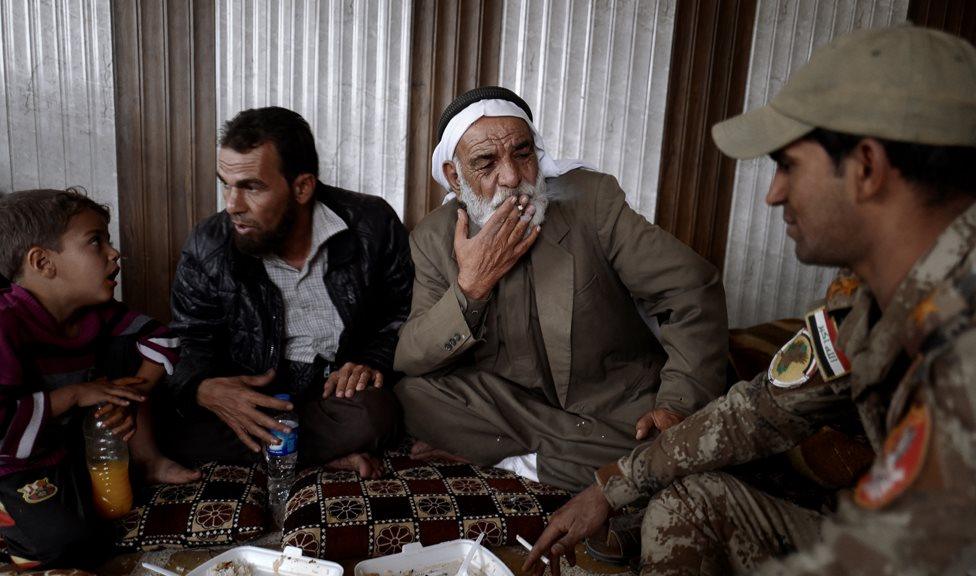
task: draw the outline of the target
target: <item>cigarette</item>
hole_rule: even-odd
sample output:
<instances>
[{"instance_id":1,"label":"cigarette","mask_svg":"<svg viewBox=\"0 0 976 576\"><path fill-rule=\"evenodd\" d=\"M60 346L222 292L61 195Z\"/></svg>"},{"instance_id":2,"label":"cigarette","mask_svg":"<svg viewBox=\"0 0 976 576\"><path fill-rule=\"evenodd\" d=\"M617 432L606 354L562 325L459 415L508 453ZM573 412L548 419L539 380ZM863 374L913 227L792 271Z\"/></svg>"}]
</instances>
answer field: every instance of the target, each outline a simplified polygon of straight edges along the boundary
<instances>
[{"instance_id":1,"label":"cigarette","mask_svg":"<svg viewBox=\"0 0 976 576\"><path fill-rule=\"evenodd\" d=\"M521 535L516 535L516 541L526 549L526 550L531 551L533 546L525 539ZM540 558L544 564L548 566L550 563L549 559L545 556L541 556Z\"/></svg>"}]
</instances>

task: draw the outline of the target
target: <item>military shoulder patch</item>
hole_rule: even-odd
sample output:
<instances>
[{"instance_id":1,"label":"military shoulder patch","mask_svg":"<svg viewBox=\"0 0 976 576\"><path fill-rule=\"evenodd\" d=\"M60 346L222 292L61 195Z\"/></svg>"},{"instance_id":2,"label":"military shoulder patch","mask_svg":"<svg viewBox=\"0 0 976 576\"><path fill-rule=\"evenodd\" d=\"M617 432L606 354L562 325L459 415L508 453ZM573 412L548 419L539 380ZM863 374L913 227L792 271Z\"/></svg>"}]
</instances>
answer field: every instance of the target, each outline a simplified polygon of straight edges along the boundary
<instances>
[{"instance_id":1,"label":"military shoulder patch","mask_svg":"<svg viewBox=\"0 0 976 576\"><path fill-rule=\"evenodd\" d=\"M851 368L850 361L836 345L838 330L836 322L827 311L825 307L821 307L807 314L805 318L807 329L810 334L818 365L824 380L828 382L845 376L849 373Z\"/></svg>"},{"instance_id":2,"label":"military shoulder patch","mask_svg":"<svg viewBox=\"0 0 976 576\"><path fill-rule=\"evenodd\" d=\"M57 486L49 482L48 478L44 477L20 488L16 491L21 493L24 501L30 504L36 504L44 501L52 497L57 494L58 490Z\"/></svg>"},{"instance_id":3,"label":"military shoulder patch","mask_svg":"<svg viewBox=\"0 0 976 576\"><path fill-rule=\"evenodd\" d=\"M816 363L814 359L813 345L809 334L806 329L802 329L775 354L767 371L767 376L770 382L775 386L788 389L797 387L808 381L816 369Z\"/></svg>"},{"instance_id":4,"label":"military shoulder patch","mask_svg":"<svg viewBox=\"0 0 976 576\"><path fill-rule=\"evenodd\" d=\"M841 273L832 281L828 287L826 297L828 301L838 298L852 296L860 285L860 280L851 273Z\"/></svg>"},{"instance_id":5,"label":"military shoulder patch","mask_svg":"<svg viewBox=\"0 0 976 576\"><path fill-rule=\"evenodd\" d=\"M899 496L912 484L919 474L925 461L931 430L931 417L928 407L920 403L915 403L901 421L887 437L882 453L876 459L871 469L858 481L853 498L857 504L868 509L877 509L882 508Z\"/></svg>"}]
</instances>

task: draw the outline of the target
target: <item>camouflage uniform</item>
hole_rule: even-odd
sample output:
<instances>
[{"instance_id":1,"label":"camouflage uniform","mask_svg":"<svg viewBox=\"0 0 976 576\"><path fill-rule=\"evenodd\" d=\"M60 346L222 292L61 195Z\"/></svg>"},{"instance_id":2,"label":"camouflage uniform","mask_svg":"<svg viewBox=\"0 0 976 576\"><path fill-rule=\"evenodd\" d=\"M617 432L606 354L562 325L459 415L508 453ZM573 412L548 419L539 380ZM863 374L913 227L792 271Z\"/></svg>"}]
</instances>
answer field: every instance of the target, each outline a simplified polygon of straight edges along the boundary
<instances>
[{"instance_id":1,"label":"camouflage uniform","mask_svg":"<svg viewBox=\"0 0 976 576\"><path fill-rule=\"evenodd\" d=\"M605 495L614 509L652 493L642 529L643 574L758 572L764 574L886 574L963 573L976 567L976 332L976 204L958 217L940 236L933 248L915 263L882 314L868 289L851 276L842 274L829 289L825 311L839 325L834 343L848 361L849 373L832 374L824 350L815 350L817 371L796 387L785 389L771 382L770 372L734 386L731 391L658 438L596 473ZM860 425L878 456L854 490L842 493L837 513L826 517L763 493L717 470L787 450L825 425L847 427Z\"/></svg>"}]
</instances>

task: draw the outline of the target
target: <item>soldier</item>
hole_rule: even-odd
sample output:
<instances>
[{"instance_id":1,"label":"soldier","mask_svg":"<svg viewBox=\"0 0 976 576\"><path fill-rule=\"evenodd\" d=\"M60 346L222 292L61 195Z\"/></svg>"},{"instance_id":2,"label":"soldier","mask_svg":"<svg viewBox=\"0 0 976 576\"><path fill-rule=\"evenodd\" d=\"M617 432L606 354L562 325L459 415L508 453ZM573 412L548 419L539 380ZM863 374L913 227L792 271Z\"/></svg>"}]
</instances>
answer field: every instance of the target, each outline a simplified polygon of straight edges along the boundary
<instances>
[{"instance_id":1,"label":"soldier","mask_svg":"<svg viewBox=\"0 0 976 576\"><path fill-rule=\"evenodd\" d=\"M613 510L650 495L641 530L642 574L729 573L843 574L960 573L976 566L976 269L976 48L963 40L941 32L906 26L853 33L818 51L767 106L716 125L712 134L720 149L738 159L770 154L778 165L766 202L781 207L800 261L846 268L829 287L825 303L806 314L806 325L773 360L767 372L743 383L649 443L596 472L597 482L556 513L522 568L541 573L540 556L573 558L574 544L601 527ZM843 491L837 511L827 516L766 494L721 471L725 467L787 450L826 424L860 426L877 452L873 465L850 491Z\"/></svg>"}]
</instances>

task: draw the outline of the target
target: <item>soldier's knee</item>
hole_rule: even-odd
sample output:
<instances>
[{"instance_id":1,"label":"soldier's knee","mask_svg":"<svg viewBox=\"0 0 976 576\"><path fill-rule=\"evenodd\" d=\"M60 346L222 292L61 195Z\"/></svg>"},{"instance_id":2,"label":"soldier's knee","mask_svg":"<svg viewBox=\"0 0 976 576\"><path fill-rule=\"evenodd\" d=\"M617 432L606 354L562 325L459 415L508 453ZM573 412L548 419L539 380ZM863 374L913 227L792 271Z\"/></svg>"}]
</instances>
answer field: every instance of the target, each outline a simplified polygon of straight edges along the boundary
<instances>
[{"instance_id":1,"label":"soldier's knee","mask_svg":"<svg viewBox=\"0 0 976 576\"><path fill-rule=\"evenodd\" d=\"M715 502L727 494L725 474L708 472L690 475L676 480L669 486L661 491L652 498L645 513L644 530L650 532L678 523L689 522L701 517L701 511L714 507Z\"/></svg>"}]
</instances>

